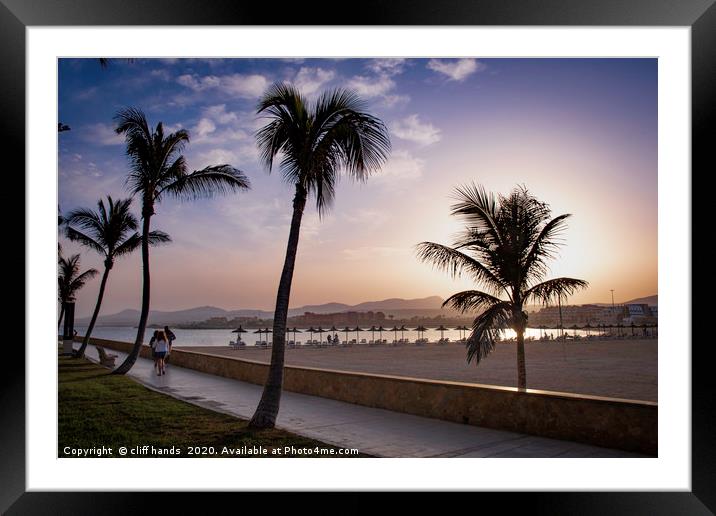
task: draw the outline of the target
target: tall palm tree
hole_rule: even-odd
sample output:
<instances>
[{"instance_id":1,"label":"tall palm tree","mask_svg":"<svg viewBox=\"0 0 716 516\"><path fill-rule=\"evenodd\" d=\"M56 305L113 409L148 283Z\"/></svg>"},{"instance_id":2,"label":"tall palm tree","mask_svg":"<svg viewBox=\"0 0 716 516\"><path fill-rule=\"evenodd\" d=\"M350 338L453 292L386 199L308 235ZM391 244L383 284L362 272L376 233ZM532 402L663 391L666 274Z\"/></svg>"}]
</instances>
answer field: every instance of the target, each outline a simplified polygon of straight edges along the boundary
<instances>
[{"instance_id":1,"label":"tall palm tree","mask_svg":"<svg viewBox=\"0 0 716 516\"><path fill-rule=\"evenodd\" d=\"M61 253L61 248L58 260L59 271L58 276L58 299L61 304L61 309L58 321L58 329L60 325L65 312L65 307L67 303L75 301L77 292L85 285L88 280L94 278L98 272L96 269L92 268L80 273L80 255L76 254L69 257L64 257Z\"/></svg>"},{"instance_id":2,"label":"tall palm tree","mask_svg":"<svg viewBox=\"0 0 716 516\"><path fill-rule=\"evenodd\" d=\"M143 277L142 306L136 339L132 350L122 364L115 370L114 374L124 374L130 370L137 358L142 345L148 317L150 301L150 277L149 264L150 224L155 206L167 196L183 199L193 199L201 197L210 197L216 194L249 189L249 180L242 172L227 164L210 166L200 170L188 173L185 159L181 152L189 140L188 132L182 129L166 135L161 121L152 129L143 112L135 108L127 108L118 112L114 119L117 123L116 132L125 135L126 150L130 163L130 170L127 181L131 194L141 196L141 213L142 221L141 240Z\"/></svg>"},{"instance_id":3,"label":"tall palm tree","mask_svg":"<svg viewBox=\"0 0 716 516\"><path fill-rule=\"evenodd\" d=\"M104 272L102 276L98 297L92 316L81 346L75 355L82 357L87 346L98 316L103 298L109 273L113 266L116 258L132 253L141 245L141 237L136 231L138 224L137 220L130 210L132 198L115 201L108 195L106 208L103 200L99 200L97 204L97 211L86 209L77 209L66 215L66 235L69 240L78 242L88 248L99 253L104 259ZM150 246L172 241L166 233L159 231L153 231L148 234Z\"/></svg>"},{"instance_id":4,"label":"tall palm tree","mask_svg":"<svg viewBox=\"0 0 716 516\"><path fill-rule=\"evenodd\" d=\"M385 125L381 120L363 111L364 104L354 92L339 89L324 93L312 104L292 85L277 83L268 89L259 103L256 113L265 115L269 121L256 135L262 158L270 173L277 155L281 154L280 166L285 180L295 186L292 217L286 254L277 294L274 316L272 353L268 377L258 407L250 422L252 428L270 428L274 426L279 409L283 378L286 327L289 299L303 213L308 195L314 195L319 216L323 216L334 198L334 189L339 170L343 169L350 178L364 181L370 173L379 169L388 157L390 142Z\"/></svg>"},{"instance_id":5,"label":"tall palm tree","mask_svg":"<svg viewBox=\"0 0 716 516\"><path fill-rule=\"evenodd\" d=\"M481 187L473 185L456 188L456 202L452 207L452 214L463 219L467 225L451 247L426 241L417 246L418 256L423 260L451 273L453 277L465 274L484 287L486 291L470 290L453 294L442 304L463 312L482 311L474 320L467 342L467 361L478 363L494 349L496 336L510 327L517 333L517 354L518 388L526 389L526 374L524 344L524 333L529 319L524 307L530 301L549 302L572 294L575 290L588 286L587 281L564 277L543 281L548 269L546 263L560 245L559 233L566 227L567 214L552 218L549 206L533 197L524 186L516 188L507 196L489 194Z\"/></svg>"}]
</instances>

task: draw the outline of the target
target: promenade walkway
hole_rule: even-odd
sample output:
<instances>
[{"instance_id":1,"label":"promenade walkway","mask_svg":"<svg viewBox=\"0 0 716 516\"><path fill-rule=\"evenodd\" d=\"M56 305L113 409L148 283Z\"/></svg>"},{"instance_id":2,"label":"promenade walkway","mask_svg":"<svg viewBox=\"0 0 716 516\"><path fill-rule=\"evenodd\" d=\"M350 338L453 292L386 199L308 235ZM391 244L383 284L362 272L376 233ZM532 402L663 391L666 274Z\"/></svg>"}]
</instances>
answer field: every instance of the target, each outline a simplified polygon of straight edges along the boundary
<instances>
[{"instance_id":1,"label":"promenade walkway","mask_svg":"<svg viewBox=\"0 0 716 516\"><path fill-rule=\"evenodd\" d=\"M362 453L383 457L639 457L631 453L576 443L466 425L357 405L313 396L284 392L277 424L282 429L330 444L350 448L356 448ZM139 358L128 376L148 387L193 404L246 419L251 417L260 398L261 386L168 365L165 376L156 376L151 360ZM94 346L89 346L87 356L96 363L97 352ZM125 358L126 354L112 350L111 354L118 354L117 365Z\"/></svg>"}]
</instances>

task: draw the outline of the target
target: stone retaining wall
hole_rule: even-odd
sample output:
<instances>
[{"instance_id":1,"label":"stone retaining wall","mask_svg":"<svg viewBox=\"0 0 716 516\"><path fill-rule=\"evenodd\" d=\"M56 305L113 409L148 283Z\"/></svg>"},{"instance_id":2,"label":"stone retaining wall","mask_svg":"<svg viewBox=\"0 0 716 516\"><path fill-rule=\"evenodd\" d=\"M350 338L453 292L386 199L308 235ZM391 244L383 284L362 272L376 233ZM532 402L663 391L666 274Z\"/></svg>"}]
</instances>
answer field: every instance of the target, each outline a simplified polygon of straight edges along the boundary
<instances>
[{"instance_id":1,"label":"stone retaining wall","mask_svg":"<svg viewBox=\"0 0 716 516\"><path fill-rule=\"evenodd\" d=\"M636 452L656 456L658 447L658 403L534 390L520 391L516 388L423 379L302 367L285 366L284 388L288 391L317 396L373 407L467 424L573 441ZM256 384L264 384L269 366L255 361L175 349L171 353L170 364ZM128 353L133 344L92 338L90 343ZM149 359L151 350L144 345L140 355Z\"/></svg>"}]
</instances>

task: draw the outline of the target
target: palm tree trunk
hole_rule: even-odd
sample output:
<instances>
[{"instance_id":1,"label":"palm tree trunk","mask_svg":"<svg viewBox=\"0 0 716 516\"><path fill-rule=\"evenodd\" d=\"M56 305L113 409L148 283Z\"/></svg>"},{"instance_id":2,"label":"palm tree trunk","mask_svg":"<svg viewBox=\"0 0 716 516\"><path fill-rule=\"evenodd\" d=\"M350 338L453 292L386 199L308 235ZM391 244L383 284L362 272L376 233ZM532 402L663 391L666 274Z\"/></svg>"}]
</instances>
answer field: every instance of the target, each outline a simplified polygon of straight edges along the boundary
<instances>
[{"instance_id":1,"label":"palm tree trunk","mask_svg":"<svg viewBox=\"0 0 716 516\"><path fill-rule=\"evenodd\" d=\"M126 359L117 369L113 371L113 374L126 374L132 367L138 358L141 348L146 328L150 303L150 281L149 258L149 243L150 221L153 210L150 204L148 209L143 210L142 256L143 278L142 303L140 318L135 342L132 350Z\"/></svg>"},{"instance_id":2,"label":"palm tree trunk","mask_svg":"<svg viewBox=\"0 0 716 516\"><path fill-rule=\"evenodd\" d=\"M109 272L112 266L111 264L105 263L105 270L103 274L96 304L90 323L87 329L81 346L76 353L76 357L83 357L98 316L103 298L108 277Z\"/></svg>"},{"instance_id":3,"label":"palm tree trunk","mask_svg":"<svg viewBox=\"0 0 716 516\"><path fill-rule=\"evenodd\" d=\"M524 335L524 330L517 330L517 358L518 380L517 384L519 389L526 389L526 367L525 358Z\"/></svg>"},{"instance_id":4,"label":"palm tree trunk","mask_svg":"<svg viewBox=\"0 0 716 516\"><path fill-rule=\"evenodd\" d=\"M62 320L64 316L65 308L65 304L63 301L61 304L61 308L60 315L58 321L58 330L59 330Z\"/></svg>"},{"instance_id":5,"label":"palm tree trunk","mask_svg":"<svg viewBox=\"0 0 716 516\"><path fill-rule=\"evenodd\" d=\"M301 185L297 185L293 205L293 212L285 260L278 290L274 315L272 352L268 375L259 404L248 426L257 429L274 427L279 409L282 389L285 347L285 338L289 301L295 262L300 233L300 228L303 212L305 207L307 192Z\"/></svg>"}]
</instances>

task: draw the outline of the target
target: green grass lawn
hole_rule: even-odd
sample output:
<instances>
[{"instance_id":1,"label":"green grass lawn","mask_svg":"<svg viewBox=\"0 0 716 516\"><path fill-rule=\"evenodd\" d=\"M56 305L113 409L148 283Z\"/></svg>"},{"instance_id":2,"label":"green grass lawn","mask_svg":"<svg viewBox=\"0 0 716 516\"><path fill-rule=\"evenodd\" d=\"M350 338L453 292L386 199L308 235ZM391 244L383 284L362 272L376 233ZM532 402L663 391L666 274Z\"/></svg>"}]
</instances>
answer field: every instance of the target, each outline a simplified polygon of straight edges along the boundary
<instances>
[{"instance_id":1,"label":"green grass lawn","mask_svg":"<svg viewBox=\"0 0 716 516\"><path fill-rule=\"evenodd\" d=\"M337 447L275 429L256 431L247 429L247 421L196 406L149 389L126 376L110 375L108 370L85 359L59 357L58 432L58 457L78 456L76 450L111 449L104 457L120 457L119 447L127 448L127 457L229 457L234 456L255 457L263 455L254 452L262 449L267 451L266 457L318 457L322 456L353 457L367 455L329 455L330 451L316 454L316 450L341 450ZM179 455L160 454L160 449L169 450L173 447L181 450ZM294 449L306 449L302 454ZM232 455L231 450L238 452Z\"/></svg>"}]
</instances>

